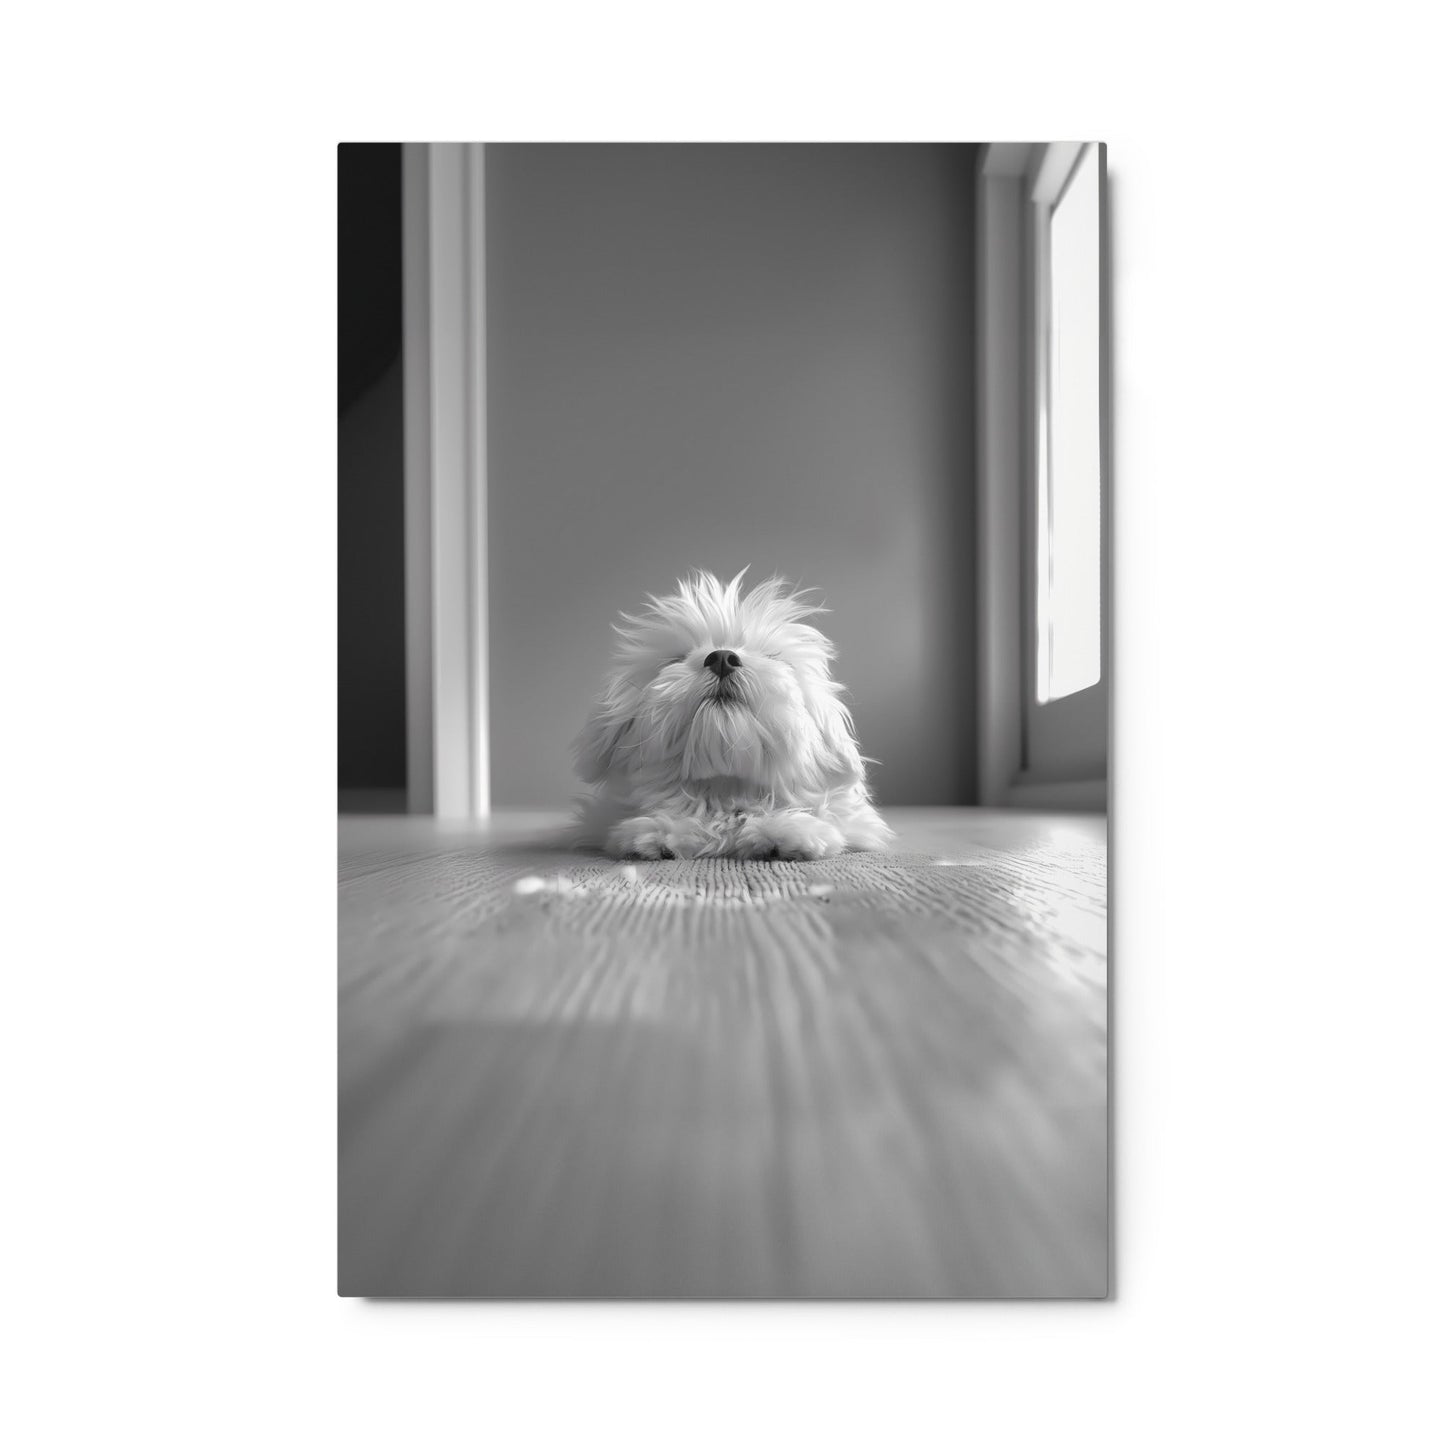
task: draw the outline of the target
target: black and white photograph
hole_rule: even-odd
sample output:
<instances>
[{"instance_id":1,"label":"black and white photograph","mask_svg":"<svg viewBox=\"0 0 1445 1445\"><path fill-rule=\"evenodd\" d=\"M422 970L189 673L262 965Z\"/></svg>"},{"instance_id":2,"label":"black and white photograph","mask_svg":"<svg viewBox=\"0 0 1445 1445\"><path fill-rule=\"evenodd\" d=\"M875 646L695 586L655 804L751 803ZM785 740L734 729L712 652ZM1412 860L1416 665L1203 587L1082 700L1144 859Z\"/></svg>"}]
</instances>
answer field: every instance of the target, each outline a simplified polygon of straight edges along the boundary
<instances>
[{"instance_id":1,"label":"black and white photograph","mask_svg":"<svg viewBox=\"0 0 1445 1445\"><path fill-rule=\"evenodd\" d=\"M1111 1289L1108 911L1111 433L1108 165L1104 142L949 144L343 144L338 151L339 1294L383 1299L858 1300L1107 1299Z\"/></svg>"},{"instance_id":2,"label":"black and white photograph","mask_svg":"<svg viewBox=\"0 0 1445 1445\"><path fill-rule=\"evenodd\" d=\"M1445 1282L1440 885L1445 789L1439 758L1445 191L1439 185L1439 51L1424 8L1383 0L1366 14L1224 0L1203 11L1115 0L845 11L795 0L678 5L189 6L79 4L6 14L6 224L0 232L6 775L1 1076L6 1352L0 1438L22 1442L700 1445L978 1441L986 1445L1257 1445L1445 1440L1438 1315Z\"/></svg>"}]
</instances>

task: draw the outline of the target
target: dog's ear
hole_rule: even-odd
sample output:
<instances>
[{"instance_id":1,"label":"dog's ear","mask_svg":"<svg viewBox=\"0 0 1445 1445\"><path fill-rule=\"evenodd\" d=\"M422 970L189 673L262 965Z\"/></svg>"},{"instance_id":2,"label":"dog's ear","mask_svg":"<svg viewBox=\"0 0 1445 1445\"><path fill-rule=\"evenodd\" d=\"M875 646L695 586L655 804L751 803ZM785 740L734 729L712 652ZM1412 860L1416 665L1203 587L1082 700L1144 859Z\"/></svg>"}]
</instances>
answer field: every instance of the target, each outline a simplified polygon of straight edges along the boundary
<instances>
[{"instance_id":1,"label":"dog's ear","mask_svg":"<svg viewBox=\"0 0 1445 1445\"><path fill-rule=\"evenodd\" d=\"M583 782L589 784L600 783L617 768L619 748L635 725L635 719L630 708L628 690L618 682L613 682L594 705L574 745L575 770Z\"/></svg>"},{"instance_id":2,"label":"dog's ear","mask_svg":"<svg viewBox=\"0 0 1445 1445\"><path fill-rule=\"evenodd\" d=\"M851 717L848 710L830 685L810 687L806 693L807 708L818 730L820 742L816 757L824 788L838 788L863 781L865 775L863 762L853 732Z\"/></svg>"}]
</instances>

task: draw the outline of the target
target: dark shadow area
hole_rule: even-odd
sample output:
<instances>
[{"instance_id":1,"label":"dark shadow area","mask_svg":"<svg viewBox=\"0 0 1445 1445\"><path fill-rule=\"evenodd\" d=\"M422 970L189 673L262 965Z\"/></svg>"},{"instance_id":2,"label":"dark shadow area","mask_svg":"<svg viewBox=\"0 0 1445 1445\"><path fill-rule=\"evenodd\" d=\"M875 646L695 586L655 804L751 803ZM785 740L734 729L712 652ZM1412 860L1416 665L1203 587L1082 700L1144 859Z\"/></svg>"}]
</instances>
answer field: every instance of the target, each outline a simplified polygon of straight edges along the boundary
<instances>
[{"instance_id":1,"label":"dark shadow area","mask_svg":"<svg viewBox=\"0 0 1445 1445\"><path fill-rule=\"evenodd\" d=\"M402 363L401 147L369 144L338 147L338 786L346 791L406 788L406 725L403 406Z\"/></svg>"},{"instance_id":2,"label":"dark shadow area","mask_svg":"<svg viewBox=\"0 0 1445 1445\"><path fill-rule=\"evenodd\" d=\"M338 814L352 816L388 816L407 814L407 796L405 788L343 788L338 791Z\"/></svg>"}]
</instances>

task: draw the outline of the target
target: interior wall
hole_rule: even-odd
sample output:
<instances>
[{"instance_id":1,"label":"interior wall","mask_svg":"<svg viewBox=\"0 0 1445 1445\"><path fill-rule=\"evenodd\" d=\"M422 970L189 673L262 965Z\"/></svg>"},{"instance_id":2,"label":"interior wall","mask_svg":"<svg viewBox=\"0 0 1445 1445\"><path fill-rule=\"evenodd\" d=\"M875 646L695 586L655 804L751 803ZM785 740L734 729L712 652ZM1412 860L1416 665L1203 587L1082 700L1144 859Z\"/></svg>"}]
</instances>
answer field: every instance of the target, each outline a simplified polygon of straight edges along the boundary
<instances>
[{"instance_id":1,"label":"interior wall","mask_svg":"<svg viewBox=\"0 0 1445 1445\"><path fill-rule=\"evenodd\" d=\"M488 472L492 786L495 804L561 806L575 791L568 749L608 663L611 619L696 566L729 576L745 565L820 589L832 613L820 621L833 639L877 795L883 803L946 804L976 801L973 383L973 146L491 145L487 150Z\"/></svg>"}]
</instances>

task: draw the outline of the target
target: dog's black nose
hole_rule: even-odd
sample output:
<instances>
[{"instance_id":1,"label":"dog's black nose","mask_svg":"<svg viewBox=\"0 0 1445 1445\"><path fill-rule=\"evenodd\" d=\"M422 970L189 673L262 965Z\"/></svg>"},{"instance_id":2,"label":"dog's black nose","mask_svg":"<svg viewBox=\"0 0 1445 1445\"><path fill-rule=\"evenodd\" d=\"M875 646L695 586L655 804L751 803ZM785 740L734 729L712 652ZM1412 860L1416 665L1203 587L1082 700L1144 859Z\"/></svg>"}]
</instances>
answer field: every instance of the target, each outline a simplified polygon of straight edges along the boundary
<instances>
[{"instance_id":1,"label":"dog's black nose","mask_svg":"<svg viewBox=\"0 0 1445 1445\"><path fill-rule=\"evenodd\" d=\"M724 679L732 672L741 668L742 664L736 653L729 650L714 650L708 654L704 660L704 667L715 673L719 679Z\"/></svg>"}]
</instances>

